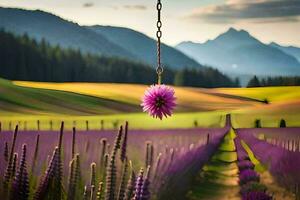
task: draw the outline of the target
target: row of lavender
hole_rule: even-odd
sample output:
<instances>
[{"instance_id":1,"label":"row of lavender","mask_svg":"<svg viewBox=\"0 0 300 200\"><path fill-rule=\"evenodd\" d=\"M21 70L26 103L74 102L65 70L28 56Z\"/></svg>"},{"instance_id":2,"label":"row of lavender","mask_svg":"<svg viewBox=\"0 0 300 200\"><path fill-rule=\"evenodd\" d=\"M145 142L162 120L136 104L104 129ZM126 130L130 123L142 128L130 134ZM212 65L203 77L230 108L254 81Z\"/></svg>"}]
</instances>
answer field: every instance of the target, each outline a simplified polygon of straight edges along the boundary
<instances>
[{"instance_id":1,"label":"row of lavender","mask_svg":"<svg viewBox=\"0 0 300 200\"><path fill-rule=\"evenodd\" d=\"M258 139L257 135L261 133L261 130L253 129L240 129L237 130L239 137L245 141L248 144L255 155L263 164L267 166L271 173L277 180L279 183L289 190L296 194L298 199L300 196L299 188L300 184L300 175L299 171L300 167L300 151L290 151L275 143L269 143L264 140ZM295 129L295 131L298 130L298 133L294 132L290 132L282 133L280 137L285 137L285 140L291 138L299 137L299 129ZM264 130L267 135L272 135L273 132L273 137L276 137L276 130L273 129L268 131Z\"/></svg>"},{"instance_id":2,"label":"row of lavender","mask_svg":"<svg viewBox=\"0 0 300 200\"><path fill-rule=\"evenodd\" d=\"M300 136L299 132L300 132L299 128L283 128L279 129L269 128L263 128L259 130L252 129L256 132L255 136L260 139L264 140L268 143L272 144L285 149L289 151L300 152Z\"/></svg>"},{"instance_id":3,"label":"row of lavender","mask_svg":"<svg viewBox=\"0 0 300 200\"><path fill-rule=\"evenodd\" d=\"M267 190L266 186L260 183L260 176L254 169L255 165L251 162L247 152L246 152L241 143L240 137L236 137L235 140L235 144L237 152L238 159L239 177L239 181L241 188L240 192L243 200L271 200L274 198L273 197L267 194Z\"/></svg>"},{"instance_id":4,"label":"row of lavender","mask_svg":"<svg viewBox=\"0 0 300 200\"><path fill-rule=\"evenodd\" d=\"M117 135L109 131L94 132L84 132L63 132L63 123L60 133L50 132L18 132L17 127L14 135L10 132L1 132L0 137L0 145L3 149L0 164L1 198L6 199L90 199L105 199L109 200L122 199L151 199L176 199L183 195L188 188L188 184L194 175L209 158L215 150L229 128L217 129L201 129L166 131L132 131L129 135L127 122L123 131L122 125ZM18 155L22 156L18 160Z\"/></svg>"}]
</instances>

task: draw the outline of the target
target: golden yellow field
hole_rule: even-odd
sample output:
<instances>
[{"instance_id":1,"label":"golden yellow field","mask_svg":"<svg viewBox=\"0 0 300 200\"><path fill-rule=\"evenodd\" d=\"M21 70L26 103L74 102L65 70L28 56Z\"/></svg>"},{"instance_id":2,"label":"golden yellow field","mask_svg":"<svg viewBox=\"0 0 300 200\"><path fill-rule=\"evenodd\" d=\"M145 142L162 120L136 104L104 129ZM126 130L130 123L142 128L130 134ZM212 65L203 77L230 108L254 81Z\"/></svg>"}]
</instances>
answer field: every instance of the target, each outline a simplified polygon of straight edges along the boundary
<instances>
[{"instance_id":1,"label":"golden yellow field","mask_svg":"<svg viewBox=\"0 0 300 200\"><path fill-rule=\"evenodd\" d=\"M30 87L42 89L48 89L72 92L85 95L89 95L97 97L111 100L130 104L139 106L142 97L145 90L148 87L144 85L120 84L116 84L112 83L108 84L96 83L47 83L27 82L15 81L14 84L25 87ZM254 105L259 104L255 101L244 99L237 96L225 96L223 97L217 94L216 95L214 90L206 89L200 89L184 87L175 87L179 112L186 111L201 111L224 110L228 110L237 109Z\"/></svg>"},{"instance_id":2,"label":"golden yellow field","mask_svg":"<svg viewBox=\"0 0 300 200\"><path fill-rule=\"evenodd\" d=\"M232 113L233 125L236 127L252 127L255 119L261 119L263 126L277 126L280 119L282 118L286 119L288 126L300 126L300 87L280 87L258 88L227 88L207 89L184 87L175 87L178 106L173 117L162 121L150 118L145 112L143 114L140 106L141 98L147 86L143 85L125 84L97 83L44 83L17 81L11 82L1 79L0 82L0 91L3 95L0 99L0 120L7 123L10 121L16 123L28 120L28 126L36 126L34 122L40 118L46 130L49 119L58 122L62 120L68 121L67 126L71 127L73 121L78 121L83 130L85 120L90 120L90 127L98 127L101 119L105 120L107 128L113 128L114 123L129 120L134 128L140 129L157 128L186 128L195 126L218 127L224 124L223 116L227 113ZM263 103L266 98L270 104Z\"/></svg>"}]
</instances>

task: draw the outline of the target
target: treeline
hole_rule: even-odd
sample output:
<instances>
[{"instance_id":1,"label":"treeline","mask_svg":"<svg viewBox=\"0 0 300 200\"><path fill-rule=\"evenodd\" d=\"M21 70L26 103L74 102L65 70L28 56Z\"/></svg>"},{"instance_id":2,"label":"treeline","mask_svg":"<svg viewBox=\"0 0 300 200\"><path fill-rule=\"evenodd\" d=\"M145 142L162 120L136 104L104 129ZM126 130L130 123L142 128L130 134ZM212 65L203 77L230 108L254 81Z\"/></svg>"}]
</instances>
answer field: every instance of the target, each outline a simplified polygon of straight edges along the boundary
<instances>
[{"instance_id":1,"label":"treeline","mask_svg":"<svg viewBox=\"0 0 300 200\"><path fill-rule=\"evenodd\" d=\"M277 86L300 86L300 78L299 76L289 77L271 77L259 79L257 76L254 76L248 83L247 87L260 87Z\"/></svg>"},{"instance_id":2,"label":"treeline","mask_svg":"<svg viewBox=\"0 0 300 200\"><path fill-rule=\"evenodd\" d=\"M134 83L151 84L156 81L156 74L154 68L142 63L127 60L113 57L106 57L87 54L82 54L79 50L67 49L63 49L58 46L51 46L45 40L37 41L29 38L26 34L22 36L17 36L0 29L0 77L12 80L41 81L58 82L104 82L127 83ZM176 70L166 69L163 77L163 82L167 84L173 84L185 86L206 87L234 87L238 84L214 69L206 67L201 69L190 69Z\"/></svg>"},{"instance_id":3,"label":"treeline","mask_svg":"<svg viewBox=\"0 0 300 200\"><path fill-rule=\"evenodd\" d=\"M205 70L201 69L197 69L193 68L194 69L185 68L175 73L174 81L174 85L182 86L203 87L211 88L216 87L240 87L240 83L238 78L234 81L220 73L217 69L215 69L207 67Z\"/></svg>"}]
</instances>

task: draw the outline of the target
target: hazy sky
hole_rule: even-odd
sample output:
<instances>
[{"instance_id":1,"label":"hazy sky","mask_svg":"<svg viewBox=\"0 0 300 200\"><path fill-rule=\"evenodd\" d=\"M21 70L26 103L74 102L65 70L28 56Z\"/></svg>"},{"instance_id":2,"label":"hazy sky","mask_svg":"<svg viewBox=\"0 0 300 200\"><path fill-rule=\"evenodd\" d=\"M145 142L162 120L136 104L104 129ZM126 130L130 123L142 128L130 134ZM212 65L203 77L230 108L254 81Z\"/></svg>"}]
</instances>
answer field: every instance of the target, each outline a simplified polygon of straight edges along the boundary
<instances>
[{"instance_id":1,"label":"hazy sky","mask_svg":"<svg viewBox=\"0 0 300 200\"><path fill-rule=\"evenodd\" d=\"M174 45L182 41L191 40L191 41L202 42L214 38L221 33L226 31L230 27L246 30L259 39L267 43L271 41L286 45L295 45L300 46L300 0L162 0L163 6L163 41L171 45ZM78 23L82 25L92 25L96 24L129 27L147 34L151 37L155 37L156 11L156 0L0 0L0 6L9 7L17 7L29 9L39 9L48 11L67 19Z\"/></svg>"}]
</instances>

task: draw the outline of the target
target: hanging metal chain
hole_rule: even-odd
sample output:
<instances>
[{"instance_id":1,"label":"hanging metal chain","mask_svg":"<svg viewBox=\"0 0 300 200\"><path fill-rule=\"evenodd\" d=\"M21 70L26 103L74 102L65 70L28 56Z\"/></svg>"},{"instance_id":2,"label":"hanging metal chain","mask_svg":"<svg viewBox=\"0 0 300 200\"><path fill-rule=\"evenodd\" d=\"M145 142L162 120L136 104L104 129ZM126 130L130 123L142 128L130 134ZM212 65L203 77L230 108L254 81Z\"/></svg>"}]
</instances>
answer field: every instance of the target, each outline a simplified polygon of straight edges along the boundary
<instances>
[{"instance_id":1,"label":"hanging metal chain","mask_svg":"<svg viewBox=\"0 0 300 200\"><path fill-rule=\"evenodd\" d=\"M156 70L158 77L158 84L161 84L161 77L163 72L163 68L161 64L161 40L162 34L161 27L162 29L161 14L162 5L161 0L158 0L157 3L158 18L157 25L157 30L156 34L157 38L157 66Z\"/></svg>"}]
</instances>

